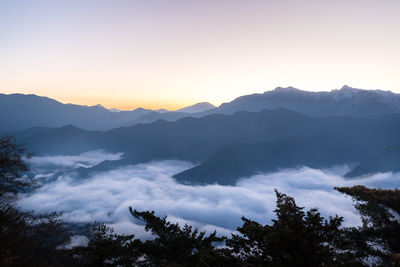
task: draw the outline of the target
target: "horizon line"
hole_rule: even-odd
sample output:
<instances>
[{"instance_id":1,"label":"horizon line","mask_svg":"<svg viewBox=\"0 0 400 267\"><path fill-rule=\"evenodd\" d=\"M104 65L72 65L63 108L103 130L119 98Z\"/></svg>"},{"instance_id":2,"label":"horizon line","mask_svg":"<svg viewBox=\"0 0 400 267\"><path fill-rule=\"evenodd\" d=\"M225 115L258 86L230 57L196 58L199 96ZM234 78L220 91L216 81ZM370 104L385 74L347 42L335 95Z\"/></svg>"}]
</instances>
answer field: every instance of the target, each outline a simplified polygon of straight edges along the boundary
<instances>
[{"instance_id":1,"label":"horizon line","mask_svg":"<svg viewBox=\"0 0 400 267\"><path fill-rule=\"evenodd\" d=\"M121 111L131 111L139 109L146 109L156 111L161 110L172 111L176 111L180 109L188 107L201 103L207 103L211 104L216 107L218 107L225 103L228 103L238 98L243 96L256 95L260 95L267 92L270 92L281 89L293 89L305 92L318 93L331 92L348 88L353 89L365 91L379 91L390 92L394 94L398 94L391 90L377 89L368 89L358 88L344 84L341 88L332 89L315 91L311 90L306 90L291 86L284 87L278 86L271 90L266 90L262 92L254 93L250 94L240 95L236 97L229 101L218 103L220 104L215 104L210 101L197 101L191 104L163 104L160 106L156 106L152 104L148 105L144 104L131 107L133 106L119 105L109 105L100 103L92 104L74 103L67 100L60 100L63 98L54 97L32 93L0 93L4 95L31 95L39 97L46 98L56 101L62 104L69 105L75 105L89 107L93 107L100 106L108 110L112 110L113 109ZM90 99L90 97L85 97L86 99Z\"/></svg>"}]
</instances>

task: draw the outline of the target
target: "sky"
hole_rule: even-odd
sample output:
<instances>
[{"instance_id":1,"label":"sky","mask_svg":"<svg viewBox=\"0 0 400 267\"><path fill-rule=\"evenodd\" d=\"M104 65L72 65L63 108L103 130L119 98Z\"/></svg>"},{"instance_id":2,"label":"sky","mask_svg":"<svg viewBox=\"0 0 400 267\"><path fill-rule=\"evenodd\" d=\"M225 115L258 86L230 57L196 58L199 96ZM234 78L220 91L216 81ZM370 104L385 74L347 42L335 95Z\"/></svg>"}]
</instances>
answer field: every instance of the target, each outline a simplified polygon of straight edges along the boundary
<instances>
[{"instance_id":1,"label":"sky","mask_svg":"<svg viewBox=\"0 0 400 267\"><path fill-rule=\"evenodd\" d=\"M400 94L400 1L396 0L274 0L168 0L61 0L57 1L29 0L1 0L0 5L0 93L17 93L34 94L51 97L65 103L93 105L100 104L110 108L131 109L139 107L176 109L199 102L207 101L215 105L230 101L239 96L271 90L278 86L291 86L308 91L323 91L340 88L345 84L358 88L391 90Z\"/></svg>"}]
</instances>

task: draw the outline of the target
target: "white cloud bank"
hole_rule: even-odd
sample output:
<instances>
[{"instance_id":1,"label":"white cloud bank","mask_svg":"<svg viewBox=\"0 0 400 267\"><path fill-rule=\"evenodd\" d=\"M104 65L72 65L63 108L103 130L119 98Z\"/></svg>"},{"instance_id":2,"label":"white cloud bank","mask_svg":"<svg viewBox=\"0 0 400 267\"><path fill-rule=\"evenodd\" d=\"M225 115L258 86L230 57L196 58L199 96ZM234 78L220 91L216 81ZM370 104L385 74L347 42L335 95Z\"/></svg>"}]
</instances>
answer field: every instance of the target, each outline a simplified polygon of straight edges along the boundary
<instances>
[{"instance_id":1,"label":"white cloud bank","mask_svg":"<svg viewBox=\"0 0 400 267\"><path fill-rule=\"evenodd\" d=\"M83 167L87 168L98 164L103 161L108 160L117 160L122 157L123 153L117 153L113 154L107 153L102 150L96 150L87 152L78 155L66 156L37 156L33 157L29 160L29 164L34 168L38 168L46 166L47 167L51 166L62 167L70 167L74 168Z\"/></svg>"},{"instance_id":2,"label":"white cloud bank","mask_svg":"<svg viewBox=\"0 0 400 267\"><path fill-rule=\"evenodd\" d=\"M100 221L108 223L115 228L117 232L135 233L140 237L148 237L141 225L136 225L128 210L129 205L138 210L155 210L158 216L168 215L171 221L182 223L187 222L199 228L210 232L215 229L221 234L226 235L242 223L240 219L242 215L266 224L274 217L275 199L274 189L294 197L298 205L308 208L318 207L324 217L337 214L344 217L346 225L360 224L360 219L353 207L351 199L333 190L334 186L349 186L360 184L372 187L393 188L400 184L400 174L385 173L359 179L347 180L340 175L346 172L346 167L338 167L328 170L316 170L305 167L298 169L283 170L275 173L257 175L240 180L235 186L207 185L203 186L195 186L179 184L171 176L194 165L187 162L169 160L123 167L114 170L96 174L89 179L79 180L67 175L60 176L57 180L44 185L30 195L23 196L19 203L24 210L34 210L40 213L55 211L61 212L64 220L68 222L89 222Z\"/></svg>"}]
</instances>

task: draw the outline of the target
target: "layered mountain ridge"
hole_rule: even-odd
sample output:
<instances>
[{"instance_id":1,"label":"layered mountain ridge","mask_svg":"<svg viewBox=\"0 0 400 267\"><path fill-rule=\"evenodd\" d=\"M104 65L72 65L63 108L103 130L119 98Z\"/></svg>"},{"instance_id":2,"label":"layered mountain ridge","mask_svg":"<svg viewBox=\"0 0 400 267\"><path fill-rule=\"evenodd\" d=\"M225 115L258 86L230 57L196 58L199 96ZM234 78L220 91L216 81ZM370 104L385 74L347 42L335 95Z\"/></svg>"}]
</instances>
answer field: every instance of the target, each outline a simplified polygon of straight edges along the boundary
<instances>
[{"instance_id":1,"label":"layered mountain ridge","mask_svg":"<svg viewBox=\"0 0 400 267\"><path fill-rule=\"evenodd\" d=\"M92 150L101 149L111 152L124 152L123 160L104 163L84 172L102 171L122 166L157 160L171 159L186 160L201 163L197 166L174 176L180 181L195 183L210 183L233 184L241 177L261 172L275 171L281 168L294 168L300 166L319 168L340 164L363 162L382 152L388 147L400 145L400 113L374 115L363 117L339 116L313 117L289 110L280 108L273 110L265 110L258 112L239 111L231 115L215 114L199 118L182 118L175 122L170 122L161 120L151 123L113 129L108 131L87 131L71 126L51 129L47 128L37 128L15 133L16 139L27 145L28 150L41 155L76 154Z\"/></svg>"},{"instance_id":2,"label":"layered mountain ridge","mask_svg":"<svg viewBox=\"0 0 400 267\"><path fill-rule=\"evenodd\" d=\"M281 168L295 168L299 166L307 166L315 168L329 167L333 165L350 163L358 165L345 176L354 177L381 171L398 171L400 136L400 95L389 91L356 89L344 85L341 89L324 92L307 92L292 87L280 88L267 92L239 97L231 102L214 107L207 103L200 103L177 111L159 112L140 108L132 111L110 111L99 105L89 107L69 104L64 104L48 98L31 95L0 95L0 110L8 116L1 116L1 129L24 129L23 125L37 126L13 133L19 142L26 144L28 150L39 155L73 155L92 150L101 149L111 152L124 152L124 158L116 161L104 162L89 169L81 168L80 173L84 176L90 173L153 160L175 159L198 162L198 166L174 175L180 182L233 184L242 177L262 172L276 171Z\"/></svg>"},{"instance_id":3,"label":"layered mountain ridge","mask_svg":"<svg viewBox=\"0 0 400 267\"><path fill-rule=\"evenodd\" d=\"M345 85L341 89L328 92L314 92L304 91L291 87L284 88L279 87L271 91L267 91L262 94L254 94L239 97L230 102L215 107L208 103L202 102L176 111L154 110L139 108L131 111L109 110L100 105L92 106L85 106L70 104L63 104L50 98L33 95L12 94L10 95L0 94L0 112L8 115L0 117L0 132L9 132L22 130L32 127L60 127L70 124L86 130L107 130L123 126L131 126L141 123L151 123L160 119L168 121L174 121L186 117L200 118L212 114L232 114L238 111L260 111L264 109L285 108L313 116L348 115L361 117L370 115L388 113L400 113L400 94L396 94L389 91L356 89Z\"/></svg>"},{"instance_id":4,"label":"layered mountain ridge","mask_svg":"<svg viewBox=\"0 0 400 267\"><path fill-rule=\"evenodd\" d=\"M328 92L312 92L300 90L293 87L282 88L278 87L274 90L265 92L262 94L256 94L239 97L231 102L222 104L218 109L218 113L231 114L239 110L258 111L267 108L271 109L282 107L297 111L309 115L315 116L344 115L363 116L386 113L400 112L400 94L396 94L389 91L377 90L367 90L352 88L345 85L341 89Z\"/></svg>"}]
</instances>

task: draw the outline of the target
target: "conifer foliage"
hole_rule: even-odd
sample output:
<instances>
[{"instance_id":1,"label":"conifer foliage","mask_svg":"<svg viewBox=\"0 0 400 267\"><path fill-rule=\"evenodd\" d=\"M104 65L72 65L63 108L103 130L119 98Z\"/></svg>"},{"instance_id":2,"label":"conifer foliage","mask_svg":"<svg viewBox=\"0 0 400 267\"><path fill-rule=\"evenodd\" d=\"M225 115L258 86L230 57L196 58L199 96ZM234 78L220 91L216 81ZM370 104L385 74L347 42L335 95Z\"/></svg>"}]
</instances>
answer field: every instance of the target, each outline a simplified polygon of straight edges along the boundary
<instances>
[{"instance_id":1,"label":"conifer foliage","mask_svg":"<svg viewBox=\"0 0 400 267\"><path fill-rule=\"evenodd\" d=\"M340 192L346 194L352 197L355 202L355 206L361 215L362 223L362 227L354 227L346 229L348 236L355 242L354 246L360 256L367 258L372 256L379 259L380 264L389 265L395 262L400 267L400 190L396 189L394 190L372 189L362 186L355 186L353 187L345 187L335 188Z\"/></svg>"},{"instance_id":2,"label":"conifer foliage","mask_svg":"<svg viewBox=\"0 0 400 267\"><path fill-rule=\"evenodd\" d=\"M70 263L70 258L60 249L56 249L69 241L69 235L64 224L59 218L57 214L50 214L38 216L31 213L24 213L14 206L18 193L26 189L31 185L30 181L23 177L23 173L29 169L24 160L30 156L23 147L17 145L13 138L6 136L0 139L0 266L63 266Z\"/></svg>"},{"instance_id":3,"label":"conifer foliage","mask_svg":"<svg viewBox=\"0 0 400 267\"><path fill-rule=\"evenodd\" d=\"M276 216L271 225L262 225L256 222L243 217L243 226L238 228L239 234L233 234L231 239L227 240L227 246L232 247L232 252L239 257L243 265L254 266L321 266L346 265L348 256L344 249L346 244L345 239L340 228L343 218L335 216L327 220L322 217L317 209L311 209L305 212L302 207L297 206L293 198L275 190L277 199L277 207L275 211Z\"/></svg>"}]
</instances>

